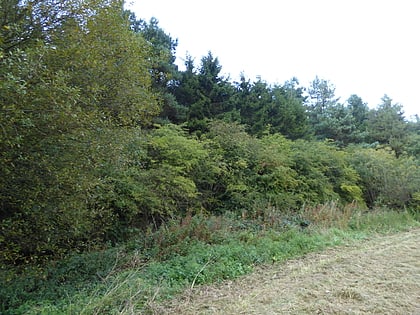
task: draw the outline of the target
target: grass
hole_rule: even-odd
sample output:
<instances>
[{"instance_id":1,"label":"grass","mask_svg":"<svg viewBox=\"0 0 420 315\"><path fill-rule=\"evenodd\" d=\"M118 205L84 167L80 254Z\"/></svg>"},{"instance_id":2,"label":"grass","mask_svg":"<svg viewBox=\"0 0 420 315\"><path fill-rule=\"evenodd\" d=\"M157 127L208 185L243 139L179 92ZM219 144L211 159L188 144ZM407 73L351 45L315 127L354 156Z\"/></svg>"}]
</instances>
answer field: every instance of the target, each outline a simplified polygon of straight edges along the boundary
<instances>
[{"instance_id":1,"label":"grass","mask_svg":"<svg viewBox=\"0 0 420 315\"><path fill-rule=\"evenodd\" d=\"M154 313L160 315L169 314L173 315L204 314L370 314L419 314L418 294L420 287L418 277L420 270L420 244L418 240L420 236L420 229L416 228L405 232L376 236L362 242L353 242L344 246L334 247L279 264L258 266L255 272L234 281L197 287L193 290L186 290L175 299L155 306Z\"/></svg>"},{"instance_id":2,"label":"grass","mask_svg":"<svg viewBox=\"0 0 420 315\"><path fill-rule=\"evenodd\" d=\"M209 283L219 283L228 279L234 279L252 272L256 266L283 261L334 246L365 238L377 233L389 233L406 230L420 225L417 213L388 211L384 209L367 212L360 211L355 205L343 207L330 203L322 206L304 209L300 214L279 214L273 217L273 209L269 209L270 216L241 220L232 216L214 217L188 215L180 221L170 222L156 231L150 231L119 247L100 252L74 255L64 260L37 268L33 266L18 271L5 267L0 270L0 314L134 314L151 313L160 302L171 298L186 289Z\"/></svg>"}]
</instances>

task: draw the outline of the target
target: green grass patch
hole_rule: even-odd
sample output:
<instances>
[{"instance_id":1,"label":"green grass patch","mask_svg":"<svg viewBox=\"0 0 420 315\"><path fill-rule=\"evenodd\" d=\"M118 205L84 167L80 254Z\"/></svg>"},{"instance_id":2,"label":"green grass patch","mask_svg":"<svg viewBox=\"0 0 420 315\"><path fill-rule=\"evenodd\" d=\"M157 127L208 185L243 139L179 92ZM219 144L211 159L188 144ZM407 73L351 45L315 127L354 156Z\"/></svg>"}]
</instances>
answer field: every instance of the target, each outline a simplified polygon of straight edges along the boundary
<instances>
[{"instance_id":1,"label":"green grass patch","mask_svg":"<svg viewBox=\"0 0 420 315\"><path fill-rule=\"evenodd\" d=\"M378 209L368 212L355 214L350 220L348 225L351 230L356 231L372 233L393 233L407 230L419 226L420 218L418 211L405 210L403 211L394 211L387 209Z\"/></svg>"},{"instance_id":2,"label":"green grass patch","mask_svg":"<svg viewBox=\"0 0 420 315\"><path fill-rule=\"evenodd\" d=\"M347 227L343 227L343 221L336 227L329 222L327 228L315 222L310 222L309 226L304 228L297 224L278 224L269 228L258 220L242 222L225 217L207 217L203 216L189 217L168 224L157 231L147 233L122 246L105 251L74 255L64 260L41 267L28 267L18 270L4 267L0 271L0 314L129 314L135 312L147 312L151 303L170 298L185 289L202 284L212 283L235 278L251 272L256 265L279 262L301 256L307 253L365 238L376 233L392 233L420 226L417 214L409 211L397 212L382 209L368 212L356 211L349 217Z\"/></svg>"}]
</instances>

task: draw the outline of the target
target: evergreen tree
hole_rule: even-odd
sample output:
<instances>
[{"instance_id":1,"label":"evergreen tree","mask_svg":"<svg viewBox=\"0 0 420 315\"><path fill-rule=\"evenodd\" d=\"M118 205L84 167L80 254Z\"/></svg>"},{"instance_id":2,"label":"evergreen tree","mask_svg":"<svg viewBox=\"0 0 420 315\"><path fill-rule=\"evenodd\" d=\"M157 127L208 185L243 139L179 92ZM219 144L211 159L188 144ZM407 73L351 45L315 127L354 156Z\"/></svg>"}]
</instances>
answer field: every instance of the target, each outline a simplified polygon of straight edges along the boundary
<instances>
[{"instance_id":1,"label":"evergreen tree","mask_svg":"<svg viewBox=\"0 0 420 315\"><path fill-rule=\"evenodd\" d=\"M133 12L129 12L129 16L131 27L133 31L142 35L151 46L151 51L149 55L152 62L152 67L151 71L153 79L153 87L159 95L161 104L160 121L168 121L174 123L180 123L186 121L186 107L178 103L176 99L169 89L175 84L179 76L178 66L175 63L176 58L175 54L178 43L178 39L174 39L159 26L159 21L155 18L151 18L149 22L142 20L138 20Z\"/></svg>"},{"instance_id":2,"label":"evergreen tree","mask_svg":"<svg viewBox=\"0 0 420 315\"><path fill-rule=\"evenodd\" d=\"M273 132L277 132L291 139L305 138L309 132L309 127L308 120L305 108L303 104L304 100L301 88L297 87L299 83L295 78L293 80L285 82L285 84L281 86L276 86L272 89L273 99L273 103L277 110L277 114L270 115L269 119L269 123L271 126Z\"/></svg>"},{"instance_id":3,"label":"evergreen tree","mask_svg":"<svg viewBox=\"0 0 420 315\"><path fill-rule=\"evenodd\" d=\"M369 113L369 109L366 103L362 99L362 98L354 94L349 97L347 101L347 106L350 113L353 118L353 122L355 125L355 129L351 137L351 142L356 143L360 143L366 141L368 135L367 130L367 122Z\"/></svg>"},{"instance_id":4,"label":"evergreen tree","mask_svg":"<svg viewBox=\"0 0 420 315\"><path fill-rule=\"evenodd\" d=\"M211 119L224 117L224 115L232 110L231 98L234 92L234 88L229 81L220 75L222 68L217 58L214 58L210 51L208 55L203 57L199 68L195 69L194 61L191 57L187 56L185 64L186 70L180 74L180 78L171 89L176 98L179 103L187 107L187 122L191 131L198 130L205 131L206 120Z\"/></svg>"},{"instance_id":5,"label":"evergreen tree","mask_svg":"<svg viewBox=\"0 0 420 315\"><path fill-rule=\"evenodd\" d=\"M316 78L312 81L310 86L308 89L308 97L306 100L306 106L308 111L310 124L311 124L314 134L319 138L323 139L328 137L325 131L325 125L329 125L329 122L327 122L331 113L331 109L338 104L339 98L335 98L335 86L328 81L320 78L317 75Z\"/></svg>"},{"instance_id":6,"label":"evergreen tree","mask_svg":"<svg viewBox=\"0 0 420 315\"><path fill-rule=\"evenodd\" d=\"M398 156L402 154L404 150L405 143L407 139L407 126L401 104L393 103L391 98L385 94L382 99L382 102L377 109L371 111L369 114L368 127L370 142L378 142L381 144L390 146L395 151Z\"/></svg>"}]
</instances>

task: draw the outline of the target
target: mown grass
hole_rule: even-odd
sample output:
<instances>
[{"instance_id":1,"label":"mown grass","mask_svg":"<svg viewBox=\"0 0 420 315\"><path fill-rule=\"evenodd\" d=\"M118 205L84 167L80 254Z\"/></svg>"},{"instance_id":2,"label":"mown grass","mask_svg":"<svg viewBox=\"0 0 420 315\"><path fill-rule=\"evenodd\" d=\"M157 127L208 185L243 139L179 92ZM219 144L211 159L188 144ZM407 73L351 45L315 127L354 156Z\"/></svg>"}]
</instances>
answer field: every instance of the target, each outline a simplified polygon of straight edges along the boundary
<instances>
[{"instance_id":1,"label":"mown grass","mask_svg":"<svg viewBox=\"0 0 420 315\"><path fill-rule=\"evenodd\" d=\"M42 267L27 267L19 270L3 267L0 271L0 314L146 314L151 312L155 303L172 297L183 290L202 284L218 282L250 273L256 265L279 262L325 248L368 237L375 233L392 233L419 226L419 213L405 211L399 212L382 209L365 212L354 206L340 207L332 202L322 206L304 209L301 213L292 215L276 214L269 208L269 214L255 218L239 219L232 216L212 217L202 215L188 216L179 221L172 221L156 231L146 233L119 247L94 253L78 254Z\"/></svg>"}]
</instances>

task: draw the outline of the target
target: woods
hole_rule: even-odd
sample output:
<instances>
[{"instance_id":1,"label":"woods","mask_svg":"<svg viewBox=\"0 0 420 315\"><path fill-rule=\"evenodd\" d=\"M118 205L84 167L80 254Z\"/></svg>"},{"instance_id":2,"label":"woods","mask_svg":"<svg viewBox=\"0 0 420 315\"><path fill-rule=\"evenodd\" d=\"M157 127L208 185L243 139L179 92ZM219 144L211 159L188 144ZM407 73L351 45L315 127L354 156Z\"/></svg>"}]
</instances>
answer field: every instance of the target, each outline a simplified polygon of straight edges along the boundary
<instances>
[{"instance_id":1,"label":"woods","mask_svg":"<svg viewBox=\"0 0 420 315\"><path fill-rule=\"evenodd\" d=\"M420 119L406 120L401 106L385 94L381 104L366 104L356 93L343 102L335 96L335 86L327 80L316 77L309 87L302 87L296 77L281 84L271 85L261 79L253 81L243 76L238 83L220 75L222 66L211 51L197 63L191 56L186 57L185 70L179 70L174 62L177 42L160 28L157 20L141 21L131 12L124 10L122 1L108 0L64 1L39 0L0 0L0 262L8 264L38 263L61 257L73 251L86 251L125 241L169 220L196 213L215 214L233 213L237 216L263 214L268 207L280 213L297 211L303 207L333 201L343 204L355 202L366 209L383 206L420 210Z\"/></svg>"}]
</instances>

